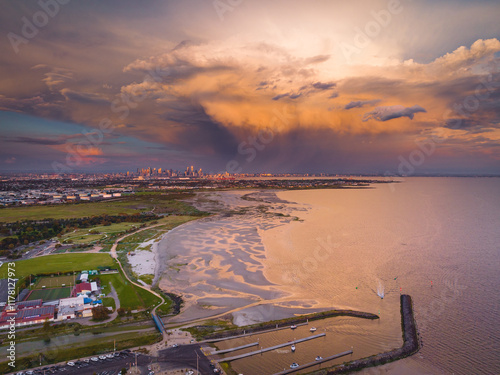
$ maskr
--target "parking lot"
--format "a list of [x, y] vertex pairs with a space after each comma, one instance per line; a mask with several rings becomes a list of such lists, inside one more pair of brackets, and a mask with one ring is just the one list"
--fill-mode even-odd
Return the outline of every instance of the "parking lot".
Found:
[[[76, 373], [84, 375], [88, 374], [91, 375], [95, 373], [99, 375], [118, 375], [123, 368], [128, 369], [136, 364], [136, 354], [128, 351], [120, 351], [122, 352], [111, 353], [104, 355], [87, 358], [76, 361], [71, 361], [64, 365], [57, 365], [47, 366], [31, 370], [16, 373], [18, 374], [29, 375], [67, 374], [74, 374]], [[137, 354], [137, 364], [141, 374], [149, 374], [148, 366], [152, 361], [151, 357], [140, 354]]]
[[[192, 344], [190, 345], [181, 345], [161, 350], [158, 357], [151, 356], [132, 352], [127, 350], [95, 356], [67, 362], [66, 364], [52, 365], [16, 373], [24, 375], [74, 374], [85, 375], [120, 375], [122, 369], [128, 369], [133, 368], [137, 365], [137, 369], [134, 374], [154, 375], [153, 369], [160, 373], [165, 373], [168, 371], [192, 369], [194, 374], [197, 365], [201, 374], [204, 375], [217, 373], [216, 366], [214, 366], [202, 352], [198, 344]], [[127, 371], [128, 375], [132, 372]]]

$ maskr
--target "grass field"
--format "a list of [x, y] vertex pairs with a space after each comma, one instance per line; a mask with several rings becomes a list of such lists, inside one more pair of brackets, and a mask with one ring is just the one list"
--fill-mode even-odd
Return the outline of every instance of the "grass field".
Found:
[[28, 300], [42, 299], [43, 301], [54, 300], [62, 298], [66, 298], [70, 296], [71, 292], [71, 287], [64, 287], [62, 288], [40, 289], [33, 290], [29, 296]]
[[37, 280], [37, 281], [33, 287], [35, 289], [41, 289], [43, 285], [47, 288], [62, 287], [64, 283], [66, 287], [67, 286], [73, 285], [74, 287], [75, 281], [75, 277], [73, 276], [57, 276], [55, 277], [43, 277]]
[[196, 216], [169, 216], [158, 220], [158, 224], [163, 224], [147, 230], [140, 231], [126, 238], [118, 244], [117, 251], [134, 251], [138, 245], [149, 240], [159, 238], [163, 234], [172, 229], [180, 225], [185, 223], [200, 218]]
[[[97, 241], [104, 240], [108, 237], [125, 231], [132, 228], [136, 228], [142, 224], [140, 223], [134, 223], [125, 222], [121, 223], [117, 223], [107, 226], [98, 226], [89, 228], [79, 229], [73, 232], [67, 233], [60, 237], [60, 241], [63, 242], [68, 241], [72, 241], [72, 243], [79, 244], [88, 243]], [[94, 234], [96, 231], [99, 234]], [[89, 233], [92, 231], [93, 233]]]
[[77, 218], [101, 215], [115, 215], [123, 213], [131, 214], [150, 211], [154, 209], [154, 213], [189, 214], [199, 214], [199, 211], [184, 202], [176, 200], [190, 197], [193, 193], [169, 193], [149, 192], [147, 193], [139, 193], [132, 195], [119, 198], [111, 201], [72, 203], [47, 206], [10, 207], [0, 209], [0, 222], [11, 222], [21, 220], [37, 220], [47, 218], [61, 219], [66, 218]]
[[107, 294], [110, 290], [109, 283], [111, 282], [117, 293], [119, 298], [121, 307], [127, 309], [133, 309], [151, 308], [160, 302], [159, 298], [149, 292], [130, 283], [126, 279], [121, 272], [117, 274], [100, 275], [99, 277], [101, 281], [101, 287], [105, 286], [102, 291]]
[[[24, 260], [16, 261], [14, 269], [16, 279], [20, 278], [33, 274], [61, 273], [62, 274], [70, 272], [92, 269], [97, 269], [98, 266], [115, 266], [115, 263], [109, 254], [101, 253], [88, 253], [84, 254], [78, 253], [71, 253], [67, 254], [59, 254], [40, 257]], [[7, 262], [0, 267], [0, 278], [6, 278], [8, 271]]]

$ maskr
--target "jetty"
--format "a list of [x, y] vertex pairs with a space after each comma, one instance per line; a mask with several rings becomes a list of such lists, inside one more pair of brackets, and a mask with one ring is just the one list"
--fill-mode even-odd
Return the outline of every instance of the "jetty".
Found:
[[[276, 326], [276, 328], [259, 331], [249, 331], [249, 333], [244, 332], [243, 334], [238, 335], [219, 338], [209, 339], [198, 342], [201, 344], [206, 343], [212, 343], [224, 341], [234, 339], [246, 337], [258, 334], [260, 334], [272, 332], [280, 330], [291, 329], [291, 326], [286, 326], [280, 327]], [[307, 323], [302, 323], [294, 325], [297, 327], [306, 325], [309, 323], [305, 322]]]
[[215, 351], [211, 352], [211, 355], [222, 354], [239, 350], [259, 345], [259, 342], [255, 342], [253, 343], [252, 343], [244, 345], [237, 347], [230, 348], [222, 350]]
[[302, 365], [299, 366], [293, 369], [290, 369], [279, 372], [274, 374], [275, 375], [283, 375], [288, 374], [304, 369], [318, 365], [322, 363], [348, 355], [354, 353], [352, 352], [354, 351], [351, 350], [340, 353], [312, 362]]
[[402, 347], [384, 353], [378, 354], [373, 356], [352, 361], [345, 364], [339, 365], [329, 370], [326, 374], [330, 375], [355, 372], [367, 367], [378, 366], [404, 358], [414, 354], [420, 349], [420, 343], [418, 337], [413, 311], [411, 296], [402, 294], [400, 298], [401, 308], [401, 318], [404, 342]]
[[259, 350], [230, 357], [224, 358], [219, 359], [218, 362], [228, 362], [248, 357], [266, 352], [274, 350], [280, 348], [303, 342], [322, 337], [327, 335], [324, 333], [320, 334], [295, 340], [292, 342], [288, 342], [270, 347], [264, 348], [259, 349]]

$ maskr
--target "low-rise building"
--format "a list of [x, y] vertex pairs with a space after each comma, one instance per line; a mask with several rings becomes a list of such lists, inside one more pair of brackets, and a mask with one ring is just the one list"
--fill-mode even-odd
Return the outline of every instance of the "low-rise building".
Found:
[[57, 319], [58, 321], [76, 318], [83, 317], [87, 317], [92, 316], [92, 307], [91, 300], [82, 295], [81, 296], [60, 299], [59, 303], [59, 307], [57, 315]]
[[72, 291], [71, 295], [72, 297], [76, 297], [80, 295], [87, 295], [91, 294], [92, 290], [92, 288], [91, 283], [85, 282], [81, 282], [83, 283], [76, 284]]
[[46, 321], [53, 321], [55, 313], [55, 306], [51, 305], [46, 306], [42, 304], [42, 300], [35, 300], [31, 301], [22, 301], [9, 306], [5, 306], [0, 315], [0, 329], [7, 328], [12, 325], [21, 326], [43, 323]]

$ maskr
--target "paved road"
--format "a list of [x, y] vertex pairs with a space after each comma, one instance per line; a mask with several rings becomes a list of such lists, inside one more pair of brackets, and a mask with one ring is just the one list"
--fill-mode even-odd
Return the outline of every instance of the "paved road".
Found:
[[209, 360], [202, 352], [199, 344], [192, 344], [190, 345], [182, 345], [176, 348], [170, 348], [159, 351], [158, 362], [160, 363], [165, 362], [171, 365], [177, 365], [177, 368], [188, 367], [195, 369], [197, 368], [197, 356], [198, 358], [198, 368], [201, 375], [215, 374]]

